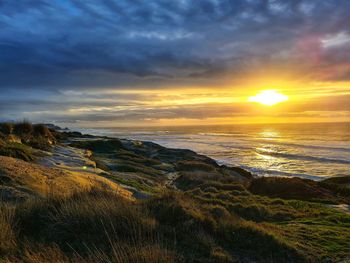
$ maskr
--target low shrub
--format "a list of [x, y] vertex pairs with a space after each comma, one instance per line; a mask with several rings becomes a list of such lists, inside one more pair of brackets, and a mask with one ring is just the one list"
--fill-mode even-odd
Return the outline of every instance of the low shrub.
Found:
[[17, 135], [25, 135], [32, 134], [33, 130], [33, 126], [30, 122], [26, 121], [22, 121], [14, 124], [13, 133]]
[[7, 135], [11, 134], [13, 130], [13, 126], [15, 126], [11, 123], [0, 123], [0, 130], [3, 134]]
[[331, 191], [342, 199], [344, 203], [350, 203], [350, 176], [343, 176], [341, 177], [335, 177], [326, 179], [318, 183], [319, 186], [327, 189]]
[[265, 195], [271, 197], [290, 199], [304, 200], [311, 201], [314, 199], [321, 200], [331, 200], [335, 197], [326, 189], [320, 186], [314, 181], [299, 178], [269, 177], [261, 177], [253, 180], [250, 185], [249, 189], [252, 193], [260, 195]]
[[50, 131], [47, 126], [46, 126], [42, 124], [35, 124], [37, 125], [33, 125], [33, 132], [35, 136], [39, 136], [51, 138], [53, 137]]
[[40, 135], [33, 137], [28, 140], [26, 144], [36, 149], [47, 151], [50, 150], [52, 145], [48, 139], [49, 138], [44, 137]]

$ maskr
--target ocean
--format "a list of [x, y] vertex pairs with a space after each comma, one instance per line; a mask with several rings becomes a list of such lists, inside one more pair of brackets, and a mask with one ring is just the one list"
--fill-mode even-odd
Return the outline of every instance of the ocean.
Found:
[[241, 125], [202, 126], [192, 127], [186, 126], [178, 127], [127, 128], [89, 129], [84, 129], [83, 132], [92, 134], [154, 142], [166, 147], [190, 149], [213, 158], [219, 163], [244, 168], [257, 175], [264, 176], [277, 176], [300, 177], [318, 180], [327, 177], [350, 175], [350, 123], [315, 123], [311, 124], [275, 124]]

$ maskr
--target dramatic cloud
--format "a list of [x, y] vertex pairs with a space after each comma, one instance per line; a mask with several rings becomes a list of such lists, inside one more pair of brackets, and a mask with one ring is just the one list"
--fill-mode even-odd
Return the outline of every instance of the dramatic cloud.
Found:
[[[52, 117], [52, 112], [68, 112], [80, 108], [102, 109], [96, 117], [101, 119], [119, 115], [109, 112], [105, 118], [101, 111], [122, 106], [129, 118], [141, 118], [143, 112], [149, 112], [143, 118], [180, 117], [202, 117], [199, 110], [190, 105], [188, 110], [165, 111], [142, 111], [142, 104], [149, 104], [154, 99], [118, 94], [112, 99], [106, 90], [132, 90], [143, 89], [164, 91], [176, 87], [210, 87], [219, 89], [229, 83], [237, 83], [231, 88], [237, 90], [245, 88], [238, 83], [255, 72], [290, 72], [313, 81], [350, 81], [350, 21], [349, 17], [350, 1], [278, 0], [203, 0], [199, 1], [137, 0], [83, 0], [2, 0], [0, 6], [0, 113], [7, 116], [33, 116], [38, 119]], [[221, 117], [225, 111], [217, 109], [203, 115]], [[140, 112], [126, 112], [136, 105], [140, 108]], [[100, 97], [90, 97], [97, 91], [101, 91]], [[93, 119], [93, 112], [90, 116], [81, 118]], [[74, 115], [67, 119], [80, 119]], [[72, 95], [69, 91], [78, 92]]]

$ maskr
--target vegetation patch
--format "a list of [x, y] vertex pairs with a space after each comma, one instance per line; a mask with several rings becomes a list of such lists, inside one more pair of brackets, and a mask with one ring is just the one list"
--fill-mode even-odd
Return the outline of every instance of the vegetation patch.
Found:
[[26, 161], [33, 161], [36, 157], [36, 151], [35, 151], [30, 147], [23, 144], [11, 142], [7, 142], [0, 145], [0, 155], [5, 156], [11, 157], [19, 159]]
[[123, 145], [119, 139], [110, 139], [106, 140], [102, 140], [82, 141], [78, 141], [71, 143], [71, 146], [74, 147], [78, 148], [87, 149], [95, 152], [96, 153], [110, 153], [116, 151], [116, 150], [122, 148], [123, 150]]
[[[15, 142], [19, 144], [21, 143], [36, 149], [43, 150], [47, 151], [50, 150], [52, 145], [56, 143], [56, 139], [49, 129], [45, 125], [39, 124], [34, 125], [26, 121], [15, 123], [0, 123], [0, 131], [2, 135], [0, 137], [5, 143], [0, 143], [0, 148], [6, 148], [6, 143], [14, 143]], [[11, 145], [8, 147], [12, 149], [3, 150], [2, 155], [15, 157], [15, 153], [12, 152], [17, 151], [23, 151], [20, 146], [12, 147], [15, 145]], [[23, 157], [16, 157], [21, 159], [28, 160], [32, 160], [25, 157], [19, 153]], [[18, 148], [18, 150], [14, 150], [13, 148]], [[5, 153], [9, 151], [8, 155]]]
[[315, 181], [304, 179], [299, 178], [269, 177], [261, 177], [253, 180], [250, 185], [249, 188], [250, 191], [255, 194], [264, 195], [272, 197], [277, 197], [285, 199], [295, 199], [309, 201], [320, 201], [324, 202], [337, 203], [338, 199], [331, 191], [323, 187]]

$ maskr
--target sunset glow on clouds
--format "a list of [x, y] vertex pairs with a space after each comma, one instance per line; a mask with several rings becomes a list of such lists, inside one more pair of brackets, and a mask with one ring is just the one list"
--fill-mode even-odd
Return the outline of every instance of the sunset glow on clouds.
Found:
[[[50, 121], [75, 126], [103, 126], [201, 124], [267, 122], [350, 121], [350, 36], [349, 1], [230, 1], [226, 0], [182, 1], [85, 1], [5, 1], [0, 2], [0, 119], [17, 119], [26, 118], [36, 121]], [[289, 97], [287, 101], [268, 107], [251, 102], [247, 99], [265, 90], [274, 90]]]

